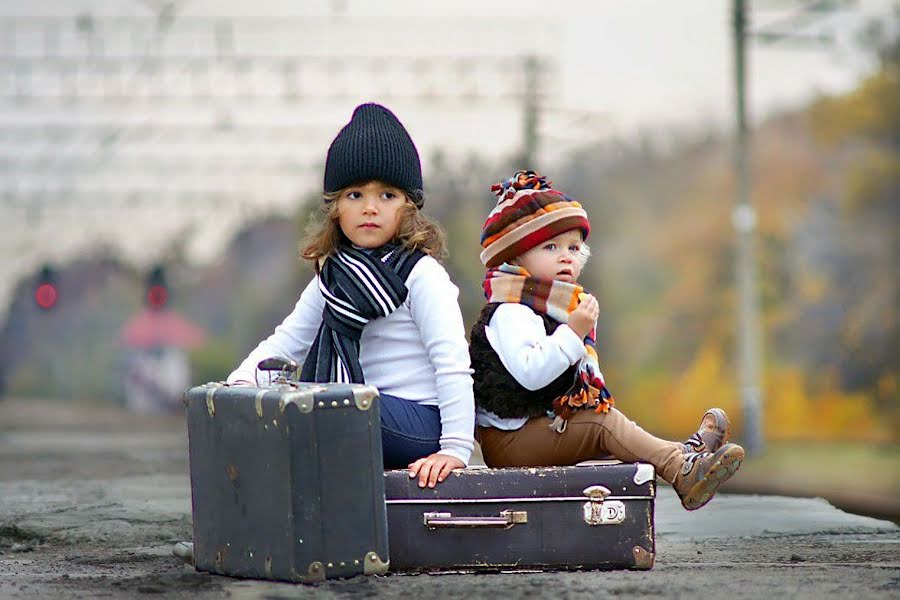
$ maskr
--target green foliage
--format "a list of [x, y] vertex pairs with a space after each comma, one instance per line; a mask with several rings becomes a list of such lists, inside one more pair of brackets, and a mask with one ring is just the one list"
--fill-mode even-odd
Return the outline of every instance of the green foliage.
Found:
[[216, 381], [223, 381], [243, 357], [236, 351], [233, 340], [227, 336], [217, 336], [208, 340], [206, 344], [189, 352], [189, 360], [193, 381], [197, 384]]
[[[896, 374], [900, 372], [897, 309], [899, 305], [896, 226], [900, 211], [900, 105], [895, 66], [888, 65], [847, 96], [817, 100], [807, 111], [771, 119], [753, 132], [753, 202], [759, 212], [757, 251], [765, 353], [764, 381], [765, 429], [770, 439], [828, 439], [900, 440], [900, 406]], [[559, 172], [546, 171], [558, 188], [582, 201], [592, 221], [592, 256], [581, 279], [601, 300], [599, 351], [601, 366], [622, 410], [653, 432], [675, 438], [691, 432], [706, 407], [719, 405], [732, 414], [740, 436], [741, 410], [735, 367], [736, 298], [734, 277], [735, 237], [730, 217], [735, 195], [730, 141], [705, 138], [667, 155], [646, 144], [592, 148]], [[441, 218], [451, 238], [448, 268], [460, 288], [465, 320], [471, 324], [483, 302], [480, 290], [482, 273], [475, 236], [494, 201], [486, 191], [493, 179], [484, 168], [456, 173], [446, 164], [430, 193], [442, 203]]]

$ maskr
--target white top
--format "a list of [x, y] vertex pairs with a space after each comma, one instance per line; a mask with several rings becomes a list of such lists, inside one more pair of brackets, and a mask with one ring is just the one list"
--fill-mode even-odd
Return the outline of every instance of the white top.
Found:
[[[523, 387], [530, 390], [538, 390], [550, 384], [571, 366], [587, 355], [583, 340], [567, 325], [559, 326], [552, 335], [547, 335], [543, 319], [527, 306], [517, 303], [504, 303], [497, 308], [485, 329], [486, 337], [504, 366]], [[477, 424], [505, 430], [515, 430], [521, 428], [529, 418], [501, 418], [489, 411], [478, 408], [476, 413]]]
[[[376, 386], [382, 393], [427, 405], [436, 405], [440, 412], [441, 424], [440, 453], [456, 457], [467, 465], [474, 448], [474, 404], [472, 372], [463, 321], [458, 303], [458, 289], [451, 281], [445, 269], [431, 256], [423, 256], [412, 269], [406, 281], [409, 292], [406, 301], [387, 317], [372, 320], [364, 327], [360, 341], [360, 361], [366, 384]], [[302, 365], [321, 324], [325, 302], [318, 285], [318, 278], [314, 278], [303, 291], [294, 309], [267, 339], [263, 340], [227, 379], [229, 383], [255, 383], [258, 379], [256, 365], [264, 358], [275, 356], [291, 359]], [[267, 382], [266, 372], [260, 372], [258, 382]]]

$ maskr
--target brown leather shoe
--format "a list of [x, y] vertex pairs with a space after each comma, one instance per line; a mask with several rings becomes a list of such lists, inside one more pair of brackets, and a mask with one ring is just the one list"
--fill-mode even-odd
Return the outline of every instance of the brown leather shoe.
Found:
[[725, 444], [714, 453], [706, 452], [692, 453], [685, 456], [685, 462], [672, 485], [686, 510], [695, 510], [703, 506], [711, 500], [719, 486], [730, 478], [739, 468], [745, 456], [744, 448], [735, 444]]
[[705, 451], [714, 453], [723, 445], [728, 442], [730, 435], [730, 422], [724, 410], [719, 408], [711, 408], [704, 414], [698, 431], [691, 435], [683, 444], [685, 454], [701, 452]]

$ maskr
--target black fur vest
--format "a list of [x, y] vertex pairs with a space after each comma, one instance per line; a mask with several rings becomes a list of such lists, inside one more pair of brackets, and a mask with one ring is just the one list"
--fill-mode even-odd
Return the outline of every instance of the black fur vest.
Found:
[[[566, 392], [573, 384], [576, 366], [573, 365], [547, 386], [538, 390], [529, 390], [516, 381], [502, 363], [499, 357], [488, 341], [485, 330], [495, 312], [502, 303], [489, 303], [483, 309], [472, 329], [470, 337], [470, 355], [474, 372], [474, 394], [476, 406], [491, 412], [502, 418], [530, 417], [543, 415], [552, 408], [552, 401]], [[562, 324], [544, 314], [536, 313], [543, 319], [547, 335], [551, 334]]]

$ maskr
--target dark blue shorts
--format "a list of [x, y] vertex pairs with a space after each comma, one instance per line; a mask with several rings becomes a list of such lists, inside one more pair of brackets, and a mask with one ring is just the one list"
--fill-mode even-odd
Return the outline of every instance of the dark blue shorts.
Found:
[[427, 406], [392, 396], [381, 394], [380, 402], [383, 460], [385, 469], [396, 469], [407, 468], [408, 464], [436, 452], [440, 449], [439, 441], [441, 433], [440, 413], [437, 406]]

